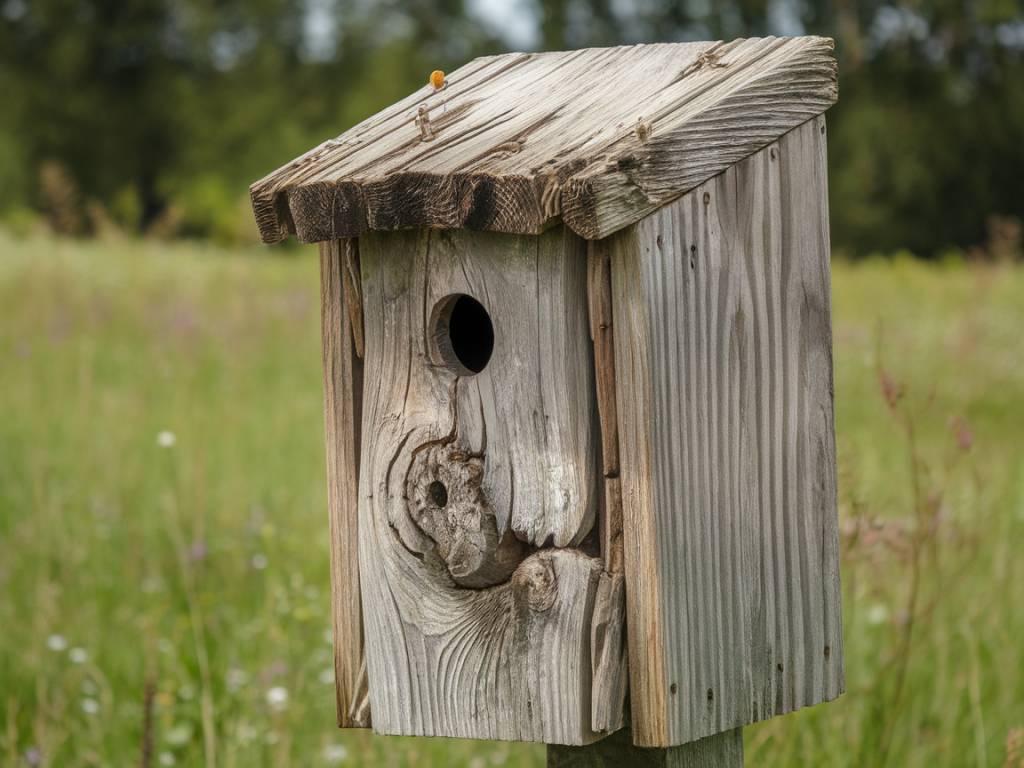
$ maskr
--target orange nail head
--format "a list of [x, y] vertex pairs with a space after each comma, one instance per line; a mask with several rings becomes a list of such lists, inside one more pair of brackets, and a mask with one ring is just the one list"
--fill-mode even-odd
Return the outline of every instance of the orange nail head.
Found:
[[429, 81], [435, 90], [440, 90], [445, 84], [445, 73], [440, 70], [435, 70], [430, 73]]

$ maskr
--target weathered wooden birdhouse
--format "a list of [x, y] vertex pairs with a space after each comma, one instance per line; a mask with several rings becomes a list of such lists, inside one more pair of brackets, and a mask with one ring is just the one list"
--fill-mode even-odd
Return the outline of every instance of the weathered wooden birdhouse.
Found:
[[634, 745], [663, 748], [727, 733], [734, 755], [740, 726], [834, 698], [843, 690], [832, 381], [825, 111], [837, 98], [831, 40], [805, 37], [652, 45], [478, 58], [252, 185], [252, 199], [262, 238], [272, 243], [292, 234], [321, 246], [323, 349], [339, 724], [371, 726], [379, 733], [505, 739], [583, 746], [628, 725]]

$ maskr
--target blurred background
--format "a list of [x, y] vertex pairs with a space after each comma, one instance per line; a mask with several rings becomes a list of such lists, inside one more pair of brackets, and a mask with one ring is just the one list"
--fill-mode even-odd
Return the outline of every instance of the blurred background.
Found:
[[543, 765], [542, 746], [383, 737], [334, 730], [316, 258], [312, 247], [257, 245], [247, 184], [417, 88], [434, 68], [449, 70], [482, 53], [809, 32], [836, 38], [841, 100], [828, 112], [837, 418], [848, 691], [839, 701], [745, 729], [748, 765], [1024, 766], [1024, 288], [1021, 237], [1024, 195], [1024, 5], [1020, 0], [853, 2], [846, 0], [508, 0], [220, 0], [0, 0], [0, 764], [12, 766]]

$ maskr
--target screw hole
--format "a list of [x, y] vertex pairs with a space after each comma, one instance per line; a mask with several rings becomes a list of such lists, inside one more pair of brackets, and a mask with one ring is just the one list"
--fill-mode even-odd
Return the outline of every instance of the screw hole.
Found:
[[464, 294], [453, 294], [441, 300], [434, 309], [433, 334], [437, 352], [441, 362], [460, 375], [473, 375], [482, 371], [489, 362], [494, 347], [494, 329], [489, 315], [481, 303], [472, 297]]
[[448, 500], [448, 494], [446, 486], [441, 481], [433, 481], [428, 487], [428, 493], [431, 499], [437, 507], [442, 508], [446, 507]]

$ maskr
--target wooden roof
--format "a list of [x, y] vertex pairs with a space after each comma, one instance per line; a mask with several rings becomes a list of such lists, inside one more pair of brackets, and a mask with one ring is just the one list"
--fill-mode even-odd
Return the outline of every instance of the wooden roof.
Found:
[[251, 197], [262, 239], [269, 244], [295, 233], [305, 243], [357, 236], [365, 231], [416, 227], [461, 228], [528, 234], [542, 231], [560, 217], [581, 236], [596, 240], [634, 222], [827, 109], [838, 98], [832, 40], [816, 36], [642, 45], [546, 53], [516, 53], [478, 58], [449, 74], [442, 90], [428, 85], [251, 185]]

